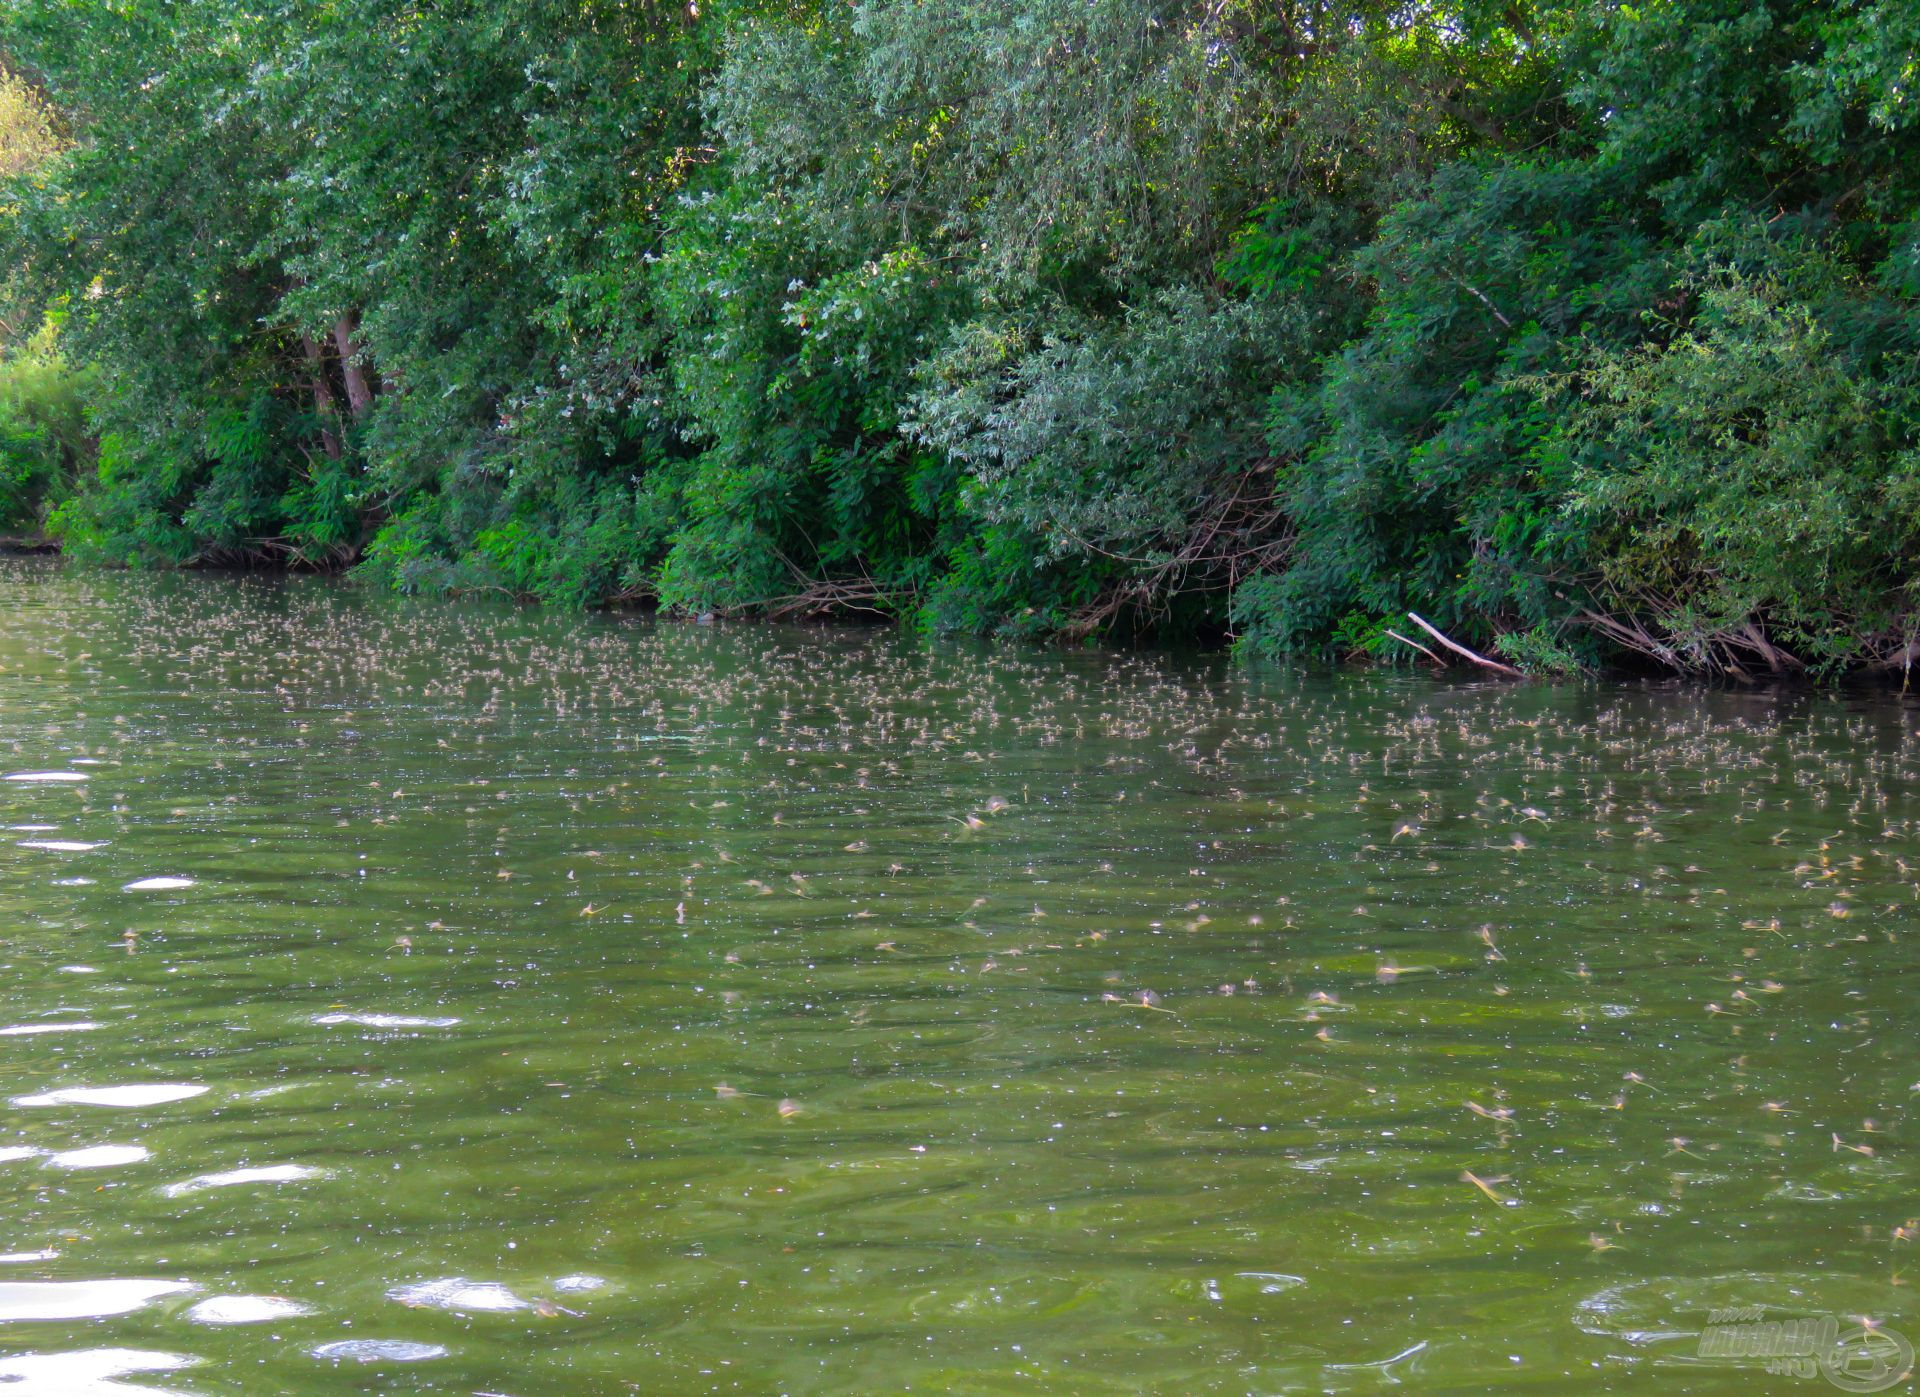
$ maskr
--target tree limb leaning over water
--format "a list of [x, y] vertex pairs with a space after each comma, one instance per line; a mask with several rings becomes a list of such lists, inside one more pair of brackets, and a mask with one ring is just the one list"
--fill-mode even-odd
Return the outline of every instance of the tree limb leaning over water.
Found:
[[1525, 678], [1523, 672], [1513, 667], [1479, 654], [1451, 639], [1417, 613], [1408, 612], [1409, 618], [1432, 636], [1444, 647], [1479, 666], [1510, 677]]

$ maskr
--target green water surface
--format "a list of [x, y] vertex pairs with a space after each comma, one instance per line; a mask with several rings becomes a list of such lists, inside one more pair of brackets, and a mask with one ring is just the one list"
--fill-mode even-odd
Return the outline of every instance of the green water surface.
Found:
[[22, 562], [0, 570], [0, 1392], [6, 1393], [737, 1393], [1834, 1392], [1833, 1382], [1701, 1352], [1719, 1310], [1920, 1334], [1914, 1103], [1920, 1087], [1920, 738], [1899, 695], [1734, 694], [1667, 686], [1504, 684], [1238, 667], [1224, 659], [984, 648], [876, 631], [685, 625], [372, 596], [327, 581], [90, 575]]

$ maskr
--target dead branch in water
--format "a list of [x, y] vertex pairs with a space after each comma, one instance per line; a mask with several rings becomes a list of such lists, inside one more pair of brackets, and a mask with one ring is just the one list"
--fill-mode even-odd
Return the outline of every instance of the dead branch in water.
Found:
[[1063, 529], [1085, 551], [1141, 569], [1105, 590], [1097, 600], [1081, 608], [1063, 627], [1064, 635], [1075, 638], [1098, 634], [1128, 611], [1151, 620], [1163, 619], [1176, 596], [1226, 592], [1230, 597], [1244, 579], [1278, 568], [1291, 553], [1294, 533], [1273, 477], [1274, 465], [1270, 461], [1241, 475], [1194, 517], [1181, 544], [1162, 554], [1130, 554], [1115, 552]]
[[767, 619], [778, 620], [817, 616], [833, 613], [864, 613], [889, 616], [896, 615], [901, 598], [900, 593], [870, 579], [859, 579], [850, 581], [816, 580], [793, 594], [768, 600], [759, 610]]
[[1443, 669], [1448, 668], [1446, 661], [1432, 650], [1425, 646], [1387, 627], [1384, 634], [1428, 656], [1435, 664], [1439, 668]]
[[1490, 670], [1515, 678], [1526, 678], [1520, 670], [1482, 655], [1454, 641], [1418, 614], [1410, 611], [1408, 617], [1429, 634], [1445, 648], [1474, 663]]

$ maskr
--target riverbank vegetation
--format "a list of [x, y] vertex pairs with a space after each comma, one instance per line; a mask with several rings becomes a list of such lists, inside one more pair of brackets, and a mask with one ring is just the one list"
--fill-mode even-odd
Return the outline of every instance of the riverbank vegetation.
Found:
[[1472, 647], [1535, 670], [1621, 662], [1732, 676], [1907, 667], [1920, 653], [1920, 17], [1908, 0], [1652, 0], [1646, 4], [1193, 0], [720, 0], [695, 6], [585, 0], [338, 0], [330, 5], [3, 0], [0, 59], [47, 136], [8, 168], [0, 216], [14, 327], [5, 375], [55, 363], [83, 375], [88, 444], [61, 435], [20, 475], [9, 422], [42, 422], [0, 390], [0, 468], [72, 555], [128, 562], [260, 561], [343, 568], [398, 589], [494, 588], [568, 605], [640, 600], [683, 612], [884, 612], [938, 627], [1024, 635], [1230, 635], [1249, 650], [1410, 657], [1409, 610]]

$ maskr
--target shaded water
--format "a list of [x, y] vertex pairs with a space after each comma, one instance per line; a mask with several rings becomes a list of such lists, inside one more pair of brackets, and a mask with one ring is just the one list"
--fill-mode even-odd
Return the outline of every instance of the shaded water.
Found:
[[1912, 708], [1877, 700], [1578, 685], [1501, 686], [1239, 669], [1219, 660], [926, 646], [896, 633], [694, 627], [363, 596], [327, 583], [81, 575], [23, 563], [0, 571], [0, 1198], [0, 1391], [27, 1393], [868, 1393], [1833, 1391], [1700, 1351], [1713, 1311], [1745, 1306], [1919, 1333], [1913, 1102], [1920, 1087], [1920, 793]]

